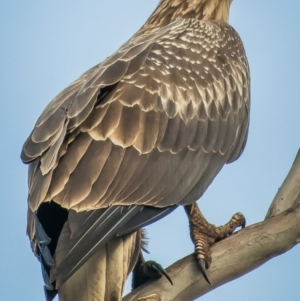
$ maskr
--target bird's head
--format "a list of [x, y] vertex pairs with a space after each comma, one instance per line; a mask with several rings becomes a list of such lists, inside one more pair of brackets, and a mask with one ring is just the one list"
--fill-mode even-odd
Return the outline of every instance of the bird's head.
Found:
[[168, 24], [173, 21], [183, 18], [195, 18], [203, 20], [215, 20], [224, 22], [228, 22], [229, 16], [229, 11], [232, 0], [161, 0], [158, 5], [156, 9], [145, 24], [146, 26], [155, 27], [164, 26]]

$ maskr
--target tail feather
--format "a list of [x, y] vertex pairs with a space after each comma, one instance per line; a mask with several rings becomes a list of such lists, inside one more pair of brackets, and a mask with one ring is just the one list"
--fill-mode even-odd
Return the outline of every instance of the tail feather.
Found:
[[[33, 250], [41, 261], [45, 285], [46, 300], [52, 301], [59, 290], [61, 300], [75, 300], [88, 301], [106, 300], [106, 295], [109, 301], [120, 299], [123, 291], [123, 287], [128, 274], [134, 267], [138, 259], [141, 249], [146, 251], [142, 232], [139, 228], [152, 222], [164, 216], [174, 210], [177, 206], [166, 208], [154, 208], [145, 206], [113, 206], [103, 209], [79, 212], [68, 210], [53, 202], [41, 204], [37, 214], [29, 210], [28, 219], [28, 234], [32, 243]], [[106, 290], [107, 294], [103, 295]]]
[[71, 215], [69, 212], [68, 220], [64, 226], [59, 238], [55, 253], [55, 267], [51, 271], [51, 281], [55, 280], [58, 287], [64, 282], [99, 249], [102, 249], [100, 245], [105, 245], [118, 231], [133, 216], [140, 212], [141, 208], [137, 206], [123, 208], [120, 206], [109, 207], [104, 213], [101, 211], [97, 212], [100, 216], [95, 220], [91, 219], [92, 223], [88, 222], [87, 230], [81, 235], [76, 235], [72, 238], [70, 225], [74, 217], [81, 215], [85, 218], [86, 213], [90, 217], [90, 212], [84, 212]]

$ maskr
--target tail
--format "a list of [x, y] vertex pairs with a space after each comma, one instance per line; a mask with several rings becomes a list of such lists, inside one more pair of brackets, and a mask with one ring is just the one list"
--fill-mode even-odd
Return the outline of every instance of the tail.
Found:
[[103, 246], [99, 248], [95, 254], [82, 266], [63, 284], [58, 289], [59, 301], [121, 301], [126, 280], [128, 275], [134, 267], [141, 249], [141, 231], [136, 232], [119, 237], [115, 237]]
[[46, 300], [52, 301], [58, 292], [60, 301], [120, 301], [126, 278], [137, 262], [142, 246], [142, 232], [140, 228], [159, 219], [174, 210], [177, 206], [158, 208], [139, 206], [113, 206], [96, 210], [77, 212], [73, 210], [68, 210], [53, 202], [42, 203], [37, 212], [28, 211], [28, 232], [33, 250], [41, 262]]

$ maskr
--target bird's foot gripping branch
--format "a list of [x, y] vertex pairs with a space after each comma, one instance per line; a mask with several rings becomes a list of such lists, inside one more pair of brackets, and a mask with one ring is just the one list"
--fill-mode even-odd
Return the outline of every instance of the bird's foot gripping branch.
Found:
[[190, 225], [190, 232], [191, 238], [195, 246], [195, 254], [202, 274], [206, 281], [210, 284], [212, 284], [207, 274], [207, 270], [210, 267], [212, 259], [211, 255], [210, 246], [216, 242], [221, 240], [230, 235], [234, 232], [236, 228], [240, 227], [244, 228], [246, 222], [245, 218], [242, 213], [237, 213], [233, 215], [229, 222], [224, 225], [217, 227], [207, 221], [201, 212], [196, 202], [193, 203], [193, 204], [185, 206], [185, 210], [188, 216]]
[[141, 252], [140, 253], [139, 258], [133, 270], [132, 283], [132, 289], [134, 289], [138, 287], [143, 284], [150, 279], [155, 280], [159, 279], [164, 276], [173, 286], [173, 282], [168, 274], [160, 264], [152, 260], [146, 261], [145, 261], [143, 256]]

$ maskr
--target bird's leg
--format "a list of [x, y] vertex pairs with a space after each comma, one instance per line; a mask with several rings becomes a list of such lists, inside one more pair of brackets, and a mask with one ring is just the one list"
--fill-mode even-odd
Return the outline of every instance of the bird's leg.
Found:
[[151, 279], [155, 280], [160, 278], [164, 275], [173, 286], [173, 283], [171, 279], [167, 273], [160, 264], [156, 262], [151, 260], [149, 261], [145, 261], [141, 251], [138, 260], [133, 270], [132, 281], [132, 289], [134, 289], [143, 284], [147, 281]]
[[136, 264], [132, 272], [133, 272], [132, 279], [132, 289], [134, 289], [151, 279], [155, 280], [160, 278], [164, 275], [173, 286], [173, 283], [171, 279], [167, 273], [160, 264], [152, 260], [148, 261], [145, 261], [142, 251], [149, 253], [147, 249], [147, 242], [146, 233], [144, 229], [140, 229], [141, 238], [141, 247]]
[[237, 227], [245, 227], [245, 218], [242, 213], [237, 213], [233, 215], [229, 222], [224, 225], [217, 227], [207, 221], [201, 212], [196, 202], [193, 203], [193, 204], [185, 206], [185, 210], [188, 216], [189, 220], [190, 228], [190, 232], [191, 238], [195, 246], [195, 254], [201, 271], [204, 277], [209, 284], [211, 284], [206, 271], [210, 267], [212, 259], [211, 256], [210, 246], [216, 242], [230, 235], [234, 232]]

